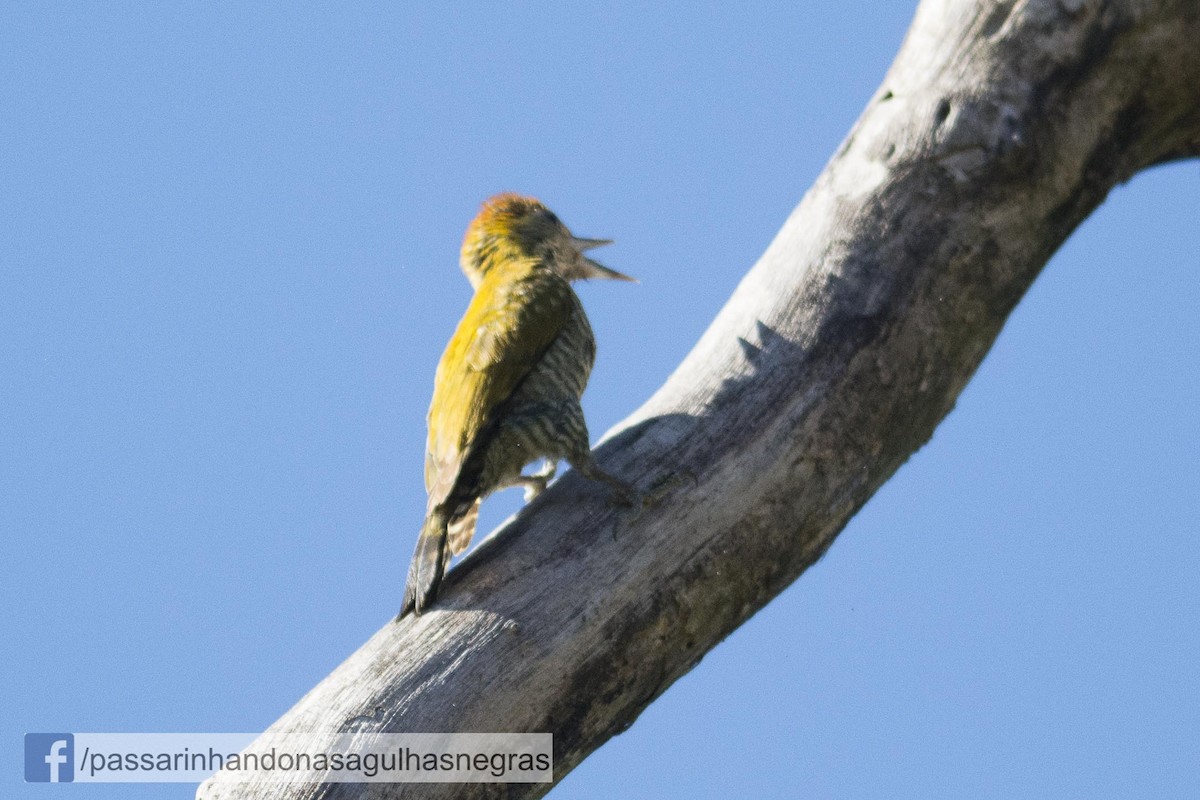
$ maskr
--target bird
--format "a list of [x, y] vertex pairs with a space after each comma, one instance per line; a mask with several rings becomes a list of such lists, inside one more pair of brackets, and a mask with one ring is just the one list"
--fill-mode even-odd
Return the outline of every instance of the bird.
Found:
[[[473, 536], [481, 502], [491, 493], [507, 487], [523, 486], [527, 503], [544, 490], [561, 459], [589, 479], [608, 485], [619, 503], [633, 506], [643, 499], [634, 487], [602, 470], [594, 460], [580, 400], [590, 375], [596, 352], [594, 335], [571, 281], [587, 279], [636, 280], [590, 259], [585, 253], [612, 240], [579, 238], [539, 199], [506, 192], [488, 199], [466, 230], [460, 254], [460, 266], [475, 292], [438, 364], [429, 412], [424, 477], [429, 499], [407, 578], [399, 619], [410, 612], [417, 616], [433, 604], [450, 558], [465, 551]], [[522, 474], [525, 467], [541, 458], [546, 465], [532, 474]]]

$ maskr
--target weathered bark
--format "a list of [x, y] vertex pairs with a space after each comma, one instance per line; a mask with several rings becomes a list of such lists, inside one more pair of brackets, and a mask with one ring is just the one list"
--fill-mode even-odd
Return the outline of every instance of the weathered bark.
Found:
[[[611, 505], [606, 491], [570, 473], [450, 573], [435, 611], [386, 626], [283, 717], [275, 728], [312, 729], [319, 742], [344, 725], [383, 731], [550, 731], [555, 735], [555, 775], [560, 778], [606, 740], [628, 727], [647, 704], [815, 561], [864, 502], [932, 433], [985, 355], [1009, 313], [1054, 251], [1111, 188], [1151, 164], [1200, 153], [1200, 0], [1022, 0], [1011, 2], [924, 0], [894, 65], [844, 144], [695, 348], [659, 392], [607, 436], [598, 454], [605, 468], [648, 486], [672, 471], [689, 477], [687, 484], [638, 517]], [[547, 786], [390, 784], [277, 787], [209, 782], [197, 795], [209, 798], [537, 797]]]

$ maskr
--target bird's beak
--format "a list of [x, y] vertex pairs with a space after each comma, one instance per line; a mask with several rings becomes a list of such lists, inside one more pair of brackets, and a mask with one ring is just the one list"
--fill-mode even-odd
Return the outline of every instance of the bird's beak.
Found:
[[613, 243], [612, 239], [593, 239], [577, 237], [572, 236], [572, 243], [575, 248], [582, 252], [599, 247], [605, 246]]
[[[636, 279], [606, 267], [590, 258], [584, 257], [580, 259], [583, 270], [582, 279], [609, 279], [622, 280], [637, 283]], [[592, 239], [576, 237], [572, 237], [572, 243], [580, 253], [595, 248], [611, 244], [614, 240], [604, 239]]]

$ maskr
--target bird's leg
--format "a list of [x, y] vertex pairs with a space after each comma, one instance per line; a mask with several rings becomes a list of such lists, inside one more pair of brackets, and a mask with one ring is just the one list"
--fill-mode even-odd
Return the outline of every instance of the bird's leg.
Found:
[[557, 461], [546, 459], [542, 468], [531, 474], [519, 476], [515, 483], [524, 487], [524, 501], [529, 504], [545, 489], [548, 483], [555, 475], [557, 468]]
[[643, 501], [645, 505], [652, 506], [660, 500], [685, 484], [699, 485], [696, 475], [685, 469], [682, 474], [676, 472], [670, 473], [656, 482], [650, 490], [643, 495]]
[[590, 480], [603, 483], [613, 489], [615, 500], [620, 504], [626, 506], [642, 506], [646, 504], [646, 498], [632, 485], [624, 482], [601, 469], [596, 463], [590, 452], [586, 452], [573, 457], [569, 458], [570, 465]]
[[[568, 460], [572, 467], [591, 480], [605, 484], [614, 490], [614, 501], [632, 511], [632, 518], [625, 523], [638, 519], [643, 510], [655, 504], [682, 484], [687, 482], [687, 478], [674, 473], [657, 482], [649, 492], [642, 492], [601, 469], [595, 462], [590, 452]], [[611, 532], [614, 540], [618, 538], [618, 529], [623, 526], [617, 523]]]

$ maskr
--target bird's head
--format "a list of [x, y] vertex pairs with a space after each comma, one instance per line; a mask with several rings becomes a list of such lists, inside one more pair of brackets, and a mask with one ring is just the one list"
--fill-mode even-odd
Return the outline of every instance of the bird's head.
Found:
[[497, 265], [513, 260], [537, 259], [569, 280], [597, 278], [635, 281], [630, 277], [610, 269], [585, 256], [583, 252], [612, 242], [608, 240], [575, 237], [556, 215], [535, 198], [506, 193], [489, 198], [468, 228], [461, 248], [460, 265], [473, 287], [477, 287], [489, 271]]

